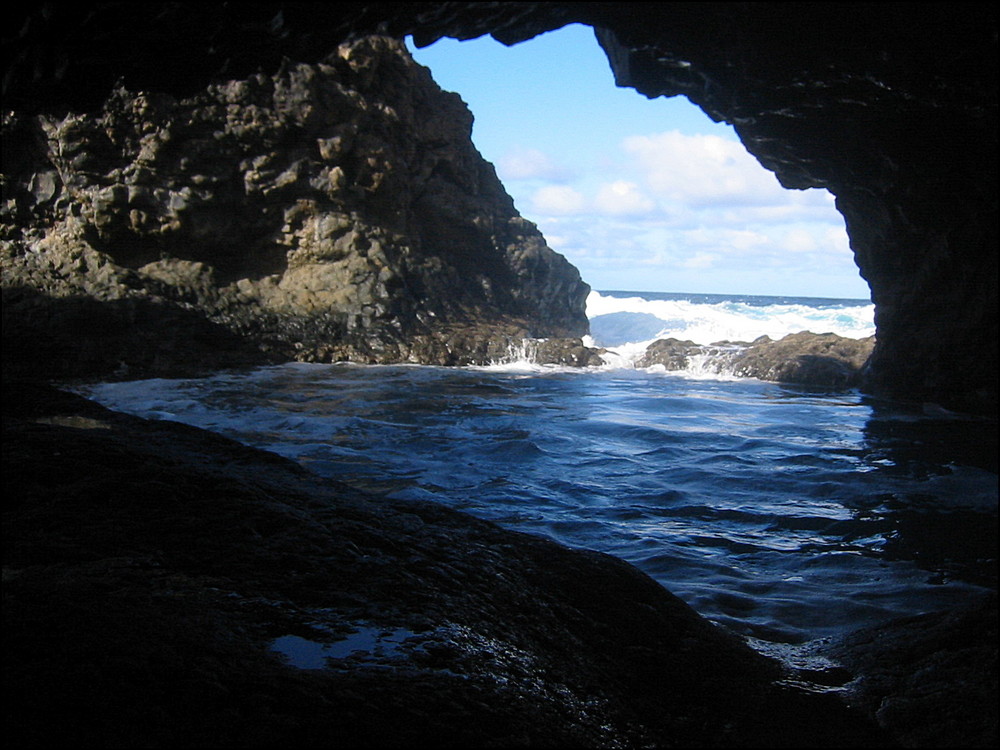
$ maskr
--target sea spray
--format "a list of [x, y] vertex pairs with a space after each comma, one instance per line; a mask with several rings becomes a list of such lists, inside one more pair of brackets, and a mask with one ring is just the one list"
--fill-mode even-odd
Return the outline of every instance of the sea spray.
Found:
[[774, 339], [802, 331], [817, 333], [831, 332], [849, 338], [865, 338], [874, 334], [874, 305], [863, 300], [721, 295], [689, 295], [660, 293], [594, 292], [588, 297], [587, 308], [592, 337], [597, 345], [610, 347], [628, 343], [667, 338], [675, 338], [705, 345], [723, 341], [752, 341], [764, 335]]
[[[865, 300], [722, 295], [693, 295], [662, 293], [606, 292], [593, 291], [588, 298], [588, 315], [592, 329], [587, 344], [604, 350], [601, 356], [607, 368], [653, 367], [654, 371], [667, 369], [687, 377], [736, 377], [736, 357], [749, 343], [766, 336], [774, 341], [797, 332], [833, 333], [846, 338], [861, 339], [874, 335], [873, 305]], [[683, 364], [667, 367], [647, 361], [647, 350], [655, 341], [675, 338], [680, 348], [689, 341]]]
[[506, 353], [498, 358], [491, 359], [490, 367], [501, 368], [511, 366], [534, 366], [538, 364], [538, 352], [540, 340], [530, 338], [508, 341]]

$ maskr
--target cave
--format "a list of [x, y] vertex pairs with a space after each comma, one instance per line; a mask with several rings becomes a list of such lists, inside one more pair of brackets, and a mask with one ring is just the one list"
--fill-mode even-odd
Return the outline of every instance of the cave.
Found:
[[213, 81], [278, 67], [283, 60], [318, 61], [340, 42], [373, 33], [412, 37], [419, 47], [445, 36], [467, 40], [487, 33], [508, 46], [573, 22], [591, 25], [618, 83], [648, 97], [685, 95], [716, 121], [730, 122], [748, 150], [788, 188], [826, 187], [843, 215], [860, 275], [868, 282], [876, 309], [877, 344], [866, 371], [864, 389], [874, 395], [940, 405], [958, 411], [992, 414], [996, 411], [997, 334], [996, 41], [995, 9], [983, 6], [889, 3], [859, 5], [751, 3], [394, 3], [114, 4], [49, 4], [21, 8], [8, 25], [13, 37], [5, 42], [4, 107], [21, 111], [86, 111], [97, 106], [119, 81], [134, 89], [187, 94]]
[[[996, 746], [996, 28], [993, 8], [939, 4], [617, 3], [45, 3], [9, 10], [4, 43], [3, 188], [0, 257], [3, 262], [4, 666], [9, 736], [20, 746], [361, 747]], [[731, 123], [747, 150], [788, 189], [825, 188], [834, 195], [876, 310], [877, 343], [857, 396], [867, 415], [857, 451], [835, 443], [836, 456], [865, 484], [845, 512], [881, 525], [871, 539], [887, 543], [883, 560], [931, 555], [919, 585], [943, 591], [953, 545], [975, 559], [985, 593], [861, 631], [841, 662], [788, 669], [710, 621], [625, 558], [495, 523], [421, 496], [384, 497], [216, 432], [110, 409], [70, 391], [81, 383], [191, 377], [342, 361], [324, 347], [374, 318], [416, 321], [403, 337], [369, 338], [371, 362], [398, 364], [400, 339], [426, 336], [425, 319], [446, 319], [464, 270], [488, 271], [467, 304], [493, 326], [491, 305], [519, 306], [570, 342], [588, 322], [579, 304], [587, 287], [568, 263], [559, 266], [531, 223], [509, 213], [467, 215], [482, 204], [428, 191], [424, 211], [401, 217], [377, 200], [368, 224], [316, 208], [315, 193], [294, 192], [312, 178], [293, 142], [288, 162], [247, 167], [273, 183], [288, 177], [288, 202], [247, 201], [223, 229], [263, 240], [242, 256], [228, 244], [184, 245], [149, 218], [187, 194], [92, 169], [87, 144], [38, 170], [36, 155], [52, 146], [39, 122], [99, 122], [118, 91], [133, 105], [217, 93], [239, 113], [253, 86], [328, 60], [341, 44], [374, 47], [491, 36], [510, 46], [574, 22], [591, 26], [619, 85], [646, 97], [685, 96], [716, 121]], [[342, 286], [346, 312], [315, 303], [312, 317], [246, 316], [220, 304], [213, 319], [199, 305], [220, 295], [211, 273], [254, 292], [285, 268], [281, 233], [318, 236], [360, 283]], [[939, 465], [965, 453], [975, 484], [950, 483], [950, 467], [930, 478], [950, 500], [982, 502], [975, 512], [928, 511], [926, 494], [873, 485], [868, 471], [922, 470], [924, 454]], [[517, 245], [521, 288], [504, 288], [508, 269], [438, 252], [441, 247], [471, 248], [483, 235], [470, 230], [500, 216], [497, 245]], [[848, 492], [838, 480], [820, 481], [794, 443], [790, 465], [805, 478], [793, 491], [775, 490], [778, 463], [767, 454], [762, 492], [779, 492], [799, 529], [803, 491]], [[88, 229], [85, 202], [60, 190], [82, 186], [123, 206], [118, 222]], [[406, 228], [431, 251], [401, 257], [422, 276], [370, 273], [400, 259], [389, 235]], [[451, 173], [420, 162], [439, 187], [464, 181], [470, 195], [496, 190], [484, 167]], [[481, 342], [447, 329], [427, 346], [433, 364], [467, 364], [448, 356]], [[349, 295], [364, 285], [394, 293], [415, 277], [427, 282], [392, 310]], [[388, 173], [361, 158], [338, 181], [362, 192]], [[280, 661], [288, 642], [340, 661], [331, 669]], [[328, 644], [355, 636], [383, 661], [337, 657]], [[712, 452], [731, 436], [734, 461], [745, 462], [749, 443], [721, 428], [704, 431]], [[837, 596], [824, 584], [810, 616], [833, 620]], [[854, 675], [872, 687], [852, 706], [835, 694]], [[406, 389], [377, 381], [348, 358], [343, 370], [393, 396]], [[470, 120], [444, 96], [431, 99], [434, 116]], [[59, 211], [60, 226], [82, 234], [48, 235], [46, 225]], [[381, 449], [359, 429], [365, 459]], [[448, 415], [418, 394], [413, 408]], [[483, 440], [517, 470], [500, 440]], [[839, 527], [846, 518], [821, 516], [816, 528]], [[754, 601], [719, 595], [734, 612]], [[314, 397], [307, 389], [286, 400], [294, 408]], [[524, 343], [527, 330], [514, 324], [503, 333]], [[441, 378], [465, 377], [466, 369], [439, 367]], [[327, 356], [300, 360], [302, 342]], [[242, 172], [229, 196], [249, 194]], [[422, 298], [445, 300], [435, 309], [410, 305]], [[202, 145], [216, 157], [211, 122]], [[376, 401], [344, 390], [364, 410]], [[133, 245], [137, 226], [151, 242]], [[679, 495], [674, 474], [664, 496]], [[575, 367], [589, 362], [581, 344]]]

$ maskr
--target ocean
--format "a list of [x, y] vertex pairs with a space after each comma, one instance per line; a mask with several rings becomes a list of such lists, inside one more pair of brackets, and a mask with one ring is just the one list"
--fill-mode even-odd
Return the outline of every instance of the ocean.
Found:
[[686, 372], [634, 367], [636, 357], [652, 339], [671, 337], [703, 344], [776, 337], [803, 330], [860, 338], [873, 335], [873, 306], [866, 300], [606, 292], [593, 292], [588, 301], [592, 343], [610, 348], [604, 366], [578, 369], [535, 364], [518, 352], [490, 366], [459, 368], [294, 363], [192, 379], [157, 379], [86, 386], [83, 393], [109, 407], [149, 418], [174, 420], [205, 428], [296, 460], [322, 476], [351, 483], [378, 496], [438, 502], [519, 530], [545, 535], [570, 546], [599, 550], [630, 561], [707, 617], [774, 655], [891, 618], [948, 608], [997, 585], [997, 422], [875, 399], [857, 392], [784, 385], [729, 375], [695, 361]]

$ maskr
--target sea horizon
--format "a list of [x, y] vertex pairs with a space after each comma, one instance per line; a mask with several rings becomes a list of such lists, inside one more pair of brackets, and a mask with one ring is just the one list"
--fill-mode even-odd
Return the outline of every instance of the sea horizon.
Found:
[[833, 296], [800, 295], [778, 294], [698, 292], [612, 289], [601, 288], [591, 285], [591, 290], [606, 296], [641, 296], [648, 297], [653, 296], [657, 299], [723, 298], [730, 300], [756, 300], [811, 301], [829, 303], [856, 303], [874, 305], [869, 298]]

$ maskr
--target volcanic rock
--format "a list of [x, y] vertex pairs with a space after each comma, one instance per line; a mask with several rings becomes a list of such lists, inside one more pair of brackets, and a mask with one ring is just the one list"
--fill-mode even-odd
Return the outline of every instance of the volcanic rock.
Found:
[[497, 747], [795, 746], [866, 747], [885, 744], [877, 728], [832, 697], [811, 694], [782, 683], [785, 671], [701, 617], [657, 583], [623, 561], [498, 527], [439, 505], [370, 496], [316, 476], [284, 459], [178, 423], [143, 421], [51, 389], [5, 385], [3, 431], [5, 490], [3, 564], [5, 738], [16, 747]]
[[[523, 337], [578, 337], [588, 331], [584, 308], [589, 289], [566, 259], [550, 250], [534, 225], [520, 217], [488, 164], [470, 143], [472, 117], [458, 95], [442, 92], [399, 42], [372, 36], [337, 48], [319, 64], [285, 63], [274, 73], [218, 83], [185, 100], [160, 93], [115, 89], [97, 112], [31, 118], [7, 113], [3, 141], [19, 153], [4, 165], [3, 247], [5, 336], [13, 351], [40, 371], [49, 363], [57, 376], [86, 362], [91, 370], [165, 373], [169, 357], [142, 357], [137, 350], [170, 336], [181, 319], [194, 332], [189, 359], [219, 365], [224, 353], [237, 348], [229, 364], [243, 364], [254, 347], [260, 360], [486, 363], [477, 353], [520, 332]], [[98, 343], [103, 327], [78, 339], [62, 335], [67, 299], [117, 332]], [[46, 358], [38, 343], [59, 340], [59, 359]], [[412, 345], [416, 339], [440, 342], [448, 357], [433, 356], [433, 346]], [[137, 325], [133, 309], [158, 309]]]
[[681, 370], [687, 368], [690, 361], [690, 357], [705, 352], [705, 347], [688, 340], [679, 340], [675, 338], [659, 339], [648, 346], [645, 352], [636, 362], [637, 367], [650, 367], [658, 364], [668, 370]]
[[830, 333], [816, 334], [807, 331], [788, 335], [775, 342], [765, 335], [748, 344], [744, 342], [720, 342], [710, 345], [701, 345], [672, 338], [656, 340], [635, 363], [639, 367], [661, 366], [668, 370], [680, 370], [688, 368], [693, 357], [702, 357], [704, 369], [709, 371], [784, 383], [841, 388], [855, 387], [860, 384], [863, 371], [875, 345], [874, 337], [853, 339]]
[[852, 339], [829, 333], [819, 334], [802, 332], [788, 335], [775, 342], [764, 337], [734, 356], [730, 365], [735, 374], [745, 377], [754, 377], [762, 380], [830, 387], [853, 387], [859, 384], [863, 369], [871, 354], [875, 344], [874, 337]]
[[858, 631], [834, 640], [827, 653], [849, 667], [857, 676], [848, 687], [858, 705], [864, 708], [905, 747], [989, 747], [996, 744], [998, 719], [996, 646], [997, 640], [997, 595], [993, 592], [966, 605], [944, 612], [929, 613], [893, 621]]

